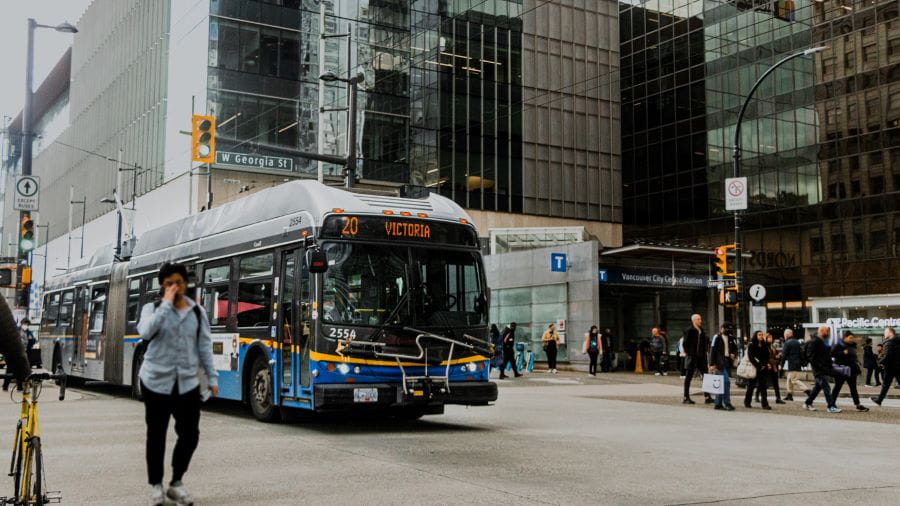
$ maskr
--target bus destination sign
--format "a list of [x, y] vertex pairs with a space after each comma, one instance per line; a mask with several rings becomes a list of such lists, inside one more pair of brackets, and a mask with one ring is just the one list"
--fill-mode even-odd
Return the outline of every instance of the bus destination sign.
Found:
[[409, 218], [404, 218], [372, 216], [340, 215], [330, 217], [325, 220], [320, 234], [323, 239], [357, 239], [422, 242], [436, 242], [469, 246], [477, 246], [477, 235], [472, 227], [460, 224]]

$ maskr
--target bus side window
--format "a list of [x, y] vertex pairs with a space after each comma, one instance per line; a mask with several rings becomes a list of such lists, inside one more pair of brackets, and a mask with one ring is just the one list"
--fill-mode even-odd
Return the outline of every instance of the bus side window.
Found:
[[202, 281], [201, 302], [206, 310], [211, 326], [223, 326], [227, 324], [230, 313], [230, 287], [231, 271], [230, 260], [222, 263], [204, 266]]
[[50, 300], [49, 304], [46, 308], [46, 315], [44, 319], [46, 320], [46, 324], [50, 327], [56, 326], [59, 312], [60, 293], [55, 293], [50, 296]]
[[238, 299], [236, 311], [238, 327], [266, 327], [270, 325], [272, 302], [273, 268], [274, 270], [273, 255], [272, 252], [250, 256], [246, 256], [240, 259], [240, 275], [238, 289]]
[[127, 322], [135, 322], [139, 319], [141, 307], [140, 301], [141, 291], [141, 278], [131, 278], [128, 283]]
[[63, 293], [59, 309], [58, 325], [65, 327], [71, 326], [74, 309], [73, 307], [74, 299], [74, 292], [70, 290]]
[[106, 302], [106, 286], [100, 286], [94, 287], [91, 294], [91, 298], [89, 332], [92, 334], [102, 334], [104, 330]]

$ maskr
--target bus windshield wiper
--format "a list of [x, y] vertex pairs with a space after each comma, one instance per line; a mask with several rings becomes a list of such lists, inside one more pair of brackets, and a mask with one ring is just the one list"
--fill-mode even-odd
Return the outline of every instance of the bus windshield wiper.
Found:
[[374, 332], [370, 338], [371, 343], [381, 338], [384, 332], [392, 320], [407, 301], [414, 290], [416, 291], [425, 287], [425, 283], [423, 282], [419, 284], [411, 286], [401, 297], [396, 305], [389, 314], [382, 325]]

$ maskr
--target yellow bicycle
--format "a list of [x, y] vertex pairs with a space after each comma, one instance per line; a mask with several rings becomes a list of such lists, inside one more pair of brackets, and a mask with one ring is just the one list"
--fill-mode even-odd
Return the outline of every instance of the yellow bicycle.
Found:
[[14, 498], [0, 498], [0, 504], [29, 505], [42, 505], [52, 502], [61, 502], [58, 493], [49, 493], [44, 490], [45, 481], [38, 414], [38, 401], [42, 388], [42, 382], [46, 380], [55, 380], [59, 385], [59, 401], [65, 400], [66, 374], [53, 375], [48, 373], [36, 373], [28, 376], [22, 388], [21, 414], [16, 426], [16, 433], [10, 465], [9, 476], [13, 476], [15, 484]]

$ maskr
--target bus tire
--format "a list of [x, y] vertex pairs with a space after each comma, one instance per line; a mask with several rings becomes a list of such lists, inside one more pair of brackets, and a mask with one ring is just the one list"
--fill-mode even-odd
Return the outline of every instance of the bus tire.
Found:
[[265, 422], [273, 422], [278, 419], [279, 411], [273, 400], [274, 395], [273, 390], [273, 381], [271, 370], [264, 354], [257, 354], [253, 361], [247, 388], [247, 398], [254, 416], [259, 420]]
[[132, 365], [132, 373], [131, 377], [132, 385], [132, 397], [139, 401], [143, 401], [143, 394], [139, 374], [143, 362], [145, 350], [144, 348], [138, 348], [138, 351], [135, 353]]

